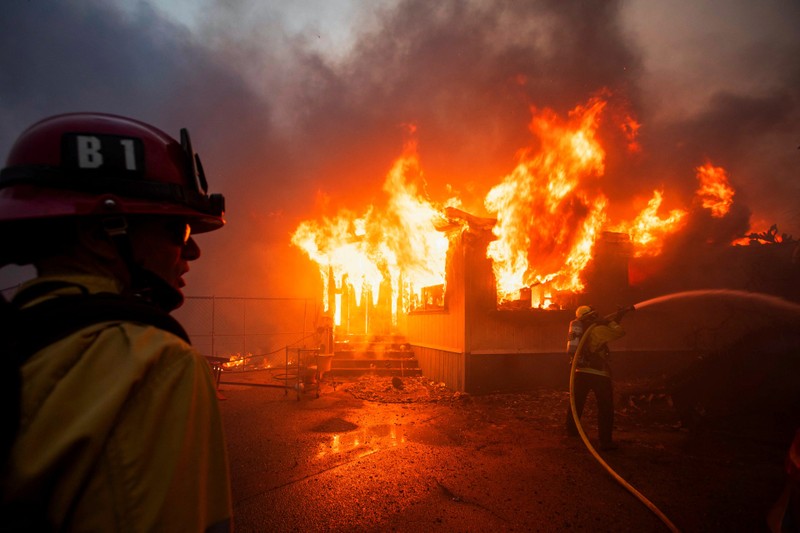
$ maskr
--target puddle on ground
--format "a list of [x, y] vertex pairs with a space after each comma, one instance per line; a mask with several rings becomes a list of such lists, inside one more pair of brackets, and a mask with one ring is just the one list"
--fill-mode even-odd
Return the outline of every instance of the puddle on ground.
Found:
[[357, 457], [362, 457], [386, 449], [396, 447], [406, 442], [407, 438], [403, 426], [392, 424], [382, 424], [345, 432], [336, 432], [327, 440], [320, 443], [318, 449], [317, 458], [340, 454], [346, 454], [354, 452]]
[[339, 454], [349, 454], [353, 453], [359, 458], [379, 451], [396, 447], [408, 442], [434, 446], [451, 446], [460, 444], [458, 436], [449, 435], [430, 425], [407, 426], [399, 424], [381, 424], [365, 427], [361, 427], [340, 418], [332, 418], [316, 426], [312, 431], [324, 433], [332, 433], [329, 438], [319, 443], [317, 454], [318, 458]]

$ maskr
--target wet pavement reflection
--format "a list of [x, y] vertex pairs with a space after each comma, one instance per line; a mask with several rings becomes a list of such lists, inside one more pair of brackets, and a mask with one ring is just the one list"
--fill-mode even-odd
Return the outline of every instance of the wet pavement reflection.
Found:
[[353, 452], [357, 452], [357, 457], [363, 457], [382, 450], [399, 446], [406, 442], [404, 427], [396, 425], [381, 424], [364, 428], [356, 428], [346, 433], [333, 433], [327, 442], [320, 443], [317, 455], [318, 459], [330, 455]]
[[[364, 400], [343, 389], [324, 389], [318, 399], [314, 394], [285, 394], [282, 389], [223, 383], [221, 408], [228, 441], [236, 532], [328, 531], [461, 531], [661, 531], [661, 521], [624, 491], [596, 464], [579, 441], [563, 436], [564, 393], [555, 392], [547, 396], [445, 400], [388, 403]], [[759, 509], [772, 500], [771, 487], [782, 483], [780, 465], [772, 476], [764, 475], [763, 464], [752, 464], [729, 451], [729, 460], [719, 460], [720, 443], [711, 443], [709, 457], [685, 454], [685, 436], [663, 425], [617, 428], [622, 449], [606, 459], [627, 476], [677, 524], [688, 530], [705, 530], [709, 526], [755, 531], [764, 523]], [[733, 502], [735, 487], [747, 487], [746, 494]], [[719, 482], [728, 487], [725, 500], [719, 498]], [[779, 466], [783, 457], [756, 457], [764, 462], [774, 459]], [[576, 494], [594, 494], [575, 505]], [[763, 502], [753, 501], [753, 494], [764, 494]]]

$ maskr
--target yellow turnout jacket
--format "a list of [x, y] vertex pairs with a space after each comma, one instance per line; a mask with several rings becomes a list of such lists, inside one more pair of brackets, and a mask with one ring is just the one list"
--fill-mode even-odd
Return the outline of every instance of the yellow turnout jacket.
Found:
[[581, 349], [581, 359], [587, 362], [584, 364], [578, 363], [576, 368], [576, 372], [588, 373], [610, 377], [611, 371], [608, 361], [608, 356], [607, 343], [625, 336], [625, 332], [621, 325], [614, 320], [606, 324], [597, 324], [584, 334], [588, 335]]
[[[4, 509], [17, 513], [16, 519], [43, 522], [50, 528], [67, 531], [126, 532], [162, 531], [167, 532], [228, 531], [232, 514], [228, 463], [214, 381], [206, 359], [178, 336], [155, 327], [131, 322], [111, 321], [93, 324], [36, 352], [22, 367], [23, 386], [21, 424], [3, 480], [2, 497]], [[58, 277], [81, 286], [90, 292], [119, 292], [114, 280], [91, 276]], [[6, 512], [0, 519], [0, 530], [5, 530], [10, 518]], [[21, 288], [53, 279], [39, 277]], [[66, 293], [81, 292], [76, 288], [55, 291]]]

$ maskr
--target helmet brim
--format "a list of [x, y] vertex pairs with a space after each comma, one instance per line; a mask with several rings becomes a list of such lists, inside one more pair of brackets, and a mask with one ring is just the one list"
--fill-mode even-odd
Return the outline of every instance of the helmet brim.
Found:
[[0, 189], [0, 222], [47, 218], [89, 216], [132, 215], [174, 216], [185, 218], [191, 226], [193, 234], [219, 230], [225, 223], [223, 216], [216, 216], [200, 212], [189, 207], [176, 204], [158, 203], [143, 199], [139, 199], [108, 194], [98, 195], [63, 189], [47, 189], [45, 194], [42, 188], [34, 185], [20, 184]]

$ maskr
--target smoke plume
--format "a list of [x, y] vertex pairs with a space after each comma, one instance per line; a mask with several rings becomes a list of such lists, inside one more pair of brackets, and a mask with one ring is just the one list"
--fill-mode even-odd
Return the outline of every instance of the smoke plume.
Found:
[[[645, 57], [632, 33], [624, 27], [626, 2], [475, 0], [401, 0], [355, 9], [353, 17], [359, 24], [341, 53], [326, 50], [324, 21], [289, 32], [274, 5], [257, 2], [209, 2], [192, 27], [180, 24], [144, 1], [130, 8], [105, 1], [11, 2], [0, 21], [0, 150], [6, 154], [18, 132], [39, 118], [60, 112], [90, 110], [134, 116], [174, 134], [189, 126], [214, 190], [228, 197], [228, 227], [198, 239], [205, 252], [189, 276], [189, 294], [316, 296], [315, 268], [288, 241], [301, 220], [382, 202], [382, 181], [414, 125], [428, 195], [440, 202], [453, 190], [464, 199], [464, 209], [483, 216], [485, 193], [513, 168], [519, 150], [536, 144], [528, 128], [532, 109], [551, 108], [562, 115], [597, 94], [608, 94], [609, 104], [603, 131], [608, 160], [602, 186], [611, 200], [611, 214], [625, 215], [633, 196], [647, 197], [655, 186], [665, 188], [665, 203], [689, 205], [697, 184], [694, 169], [708, 160], [727, 169], [737, 193], [731, 217], [712, 226], [710, 236], [684, 237], [681, 246], [733, 237], [747, 231], [751, 215], [800, 236], [798, 123], [800, 118], [800, 39], [751, 49], [752, 65], [767, 56], [780, 71], [770, 87], [752, 92], [720, 91], [699, 112], [670, 119], [670, 102], [644, 97]], [[617, 120], [632, 115], [641, 124], [639, 153], [628, 153]], [[708, 233], [709, 225], [696, 218], [688, 227], [691, 234]], [[795, 7], [786, 16], [799, 18]]]

